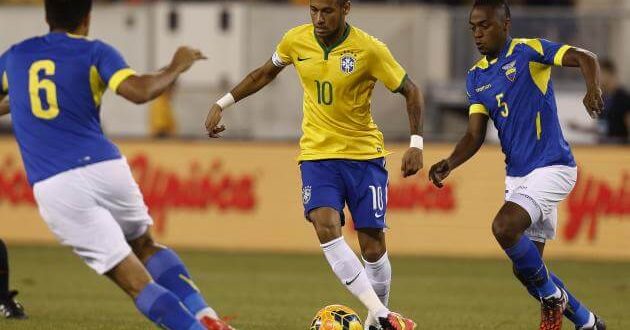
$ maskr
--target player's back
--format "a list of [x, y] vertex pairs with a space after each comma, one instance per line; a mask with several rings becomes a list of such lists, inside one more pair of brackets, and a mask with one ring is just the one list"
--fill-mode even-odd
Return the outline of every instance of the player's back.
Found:
[[100, 125], [100, 102], [108, 84], [114, 91], [125, 78], [133, 74], [119, 54], [111, 47], [102, 42], [63, 33], [51, 33], [44, 36], [32, 38], [15, 45], [0, 58], [0, 72], [5, 76], [3, 89], [9, 93], [12, 119], [15, 133], [22, 154], [29, 180], [33, 184], [54, 175], [74, 168], [121, 157], [120, 152], [104, 135]]

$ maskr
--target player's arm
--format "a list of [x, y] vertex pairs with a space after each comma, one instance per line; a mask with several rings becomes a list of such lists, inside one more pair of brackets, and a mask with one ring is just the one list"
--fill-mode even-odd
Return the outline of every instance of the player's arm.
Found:
[[411, 79], [407, 77], [403, 83], [400, 93], [405, 97], [407, 111], [410, 127], [411, 142], [410, 147], [406, 152], [403, 158], [401, 169], [403, 177], [414, 175], [423, 167], [423, 156], [422, 152], [423, 146], [422, 138], [423, 134], [423, 108], [424, 100], [421, 92]]
[[444, 187], [442, 182], [450, 173], [450, 172], [474, 156], [483, 144], [485, 140], [488, 118], [487, 114], [479, 113], [470, 113], [467, 131], [457, 144], [453, 152], [448, 158], [441, 161], [432, 166], [429, 172], [429, 178], [431, 182], [439, 188]]
[[4, 52], [6, 53], [0, 54], [0, 117], [10, 113], [10, 110], [8, 100], [8, 78], [6, 73], [6, 69], [7, 57], [8, 52]]
[[235, 87], [227, 94], [212, 106], [206, 120], [205, 125], [208, 136], [212, 138], [217, 138], [221, 136], [217, 135], [225, 130], [225, 125], [219, 125], [223, 110], [235, 103], [257, 92], [274, 80], [279, 73], [283, 70], [284, 66], [276, 65], [271, 58], [265, 64], [251, 72]]
[[6, 115], [10, 113], [9, 100], [9, 98], [4, 94], [0, 93], [0, 117]]
[[587, 93], [583, 100], [584, 105], [592, 118], [597, 118], [602, 114], [604, 105], [602, 94], [600, 78], [600, 68], [597, 55], [587, 50], [571, 47], [565, 54], [562, 59], [562, 66], [573, 67], [579, 67], [586, 83], [587, 89]]
[[150, 101], [156, 98], [164, 92], [167, 88], [173, 84], [180, 75], [188, 70], [195, 62], [206, 58], [199, 50], [186, 47], [180, 47], [174, 55], [170, 65], [154, 73], [139, 75], [133, 75], [124, 80], [119, 86], [116, 92], [126, 99], [136, 104], [142, 104]]

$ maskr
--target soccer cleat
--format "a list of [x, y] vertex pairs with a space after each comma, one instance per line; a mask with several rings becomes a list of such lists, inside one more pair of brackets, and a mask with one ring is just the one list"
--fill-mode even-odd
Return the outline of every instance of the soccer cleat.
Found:
[[15, 297], [18, 293], [18, 291], [10, 291], [6, 298], [0, 298], [0, 315], [1, 315], [8, 319], [26, 319], [27, 315], [25, 314], [23, 306], [15, 300]]
[[383, 330], [411, 330], [416, 329], [416, 323], [410, 319], [405, 318], [399, 314], [392, 312], [390, 312], [386, 318], [379, 318], [380, 324]]
[[576, 325], [576, 330], [606, 330], [606, 326], [605, 322], [601, 318], [594, 314], [593, 314], [595, 318], [595, 325], [592, 327], [587, 328], [583, 327], [577, 327]]
[[200, 319], [200, 322], [209, 330], [236, 330], [232, 327], [226, 322], [220, 319], [218, 319], [212, 318], [208, 316], [205, 316]]
[[541, 317], [540, 330], [562, 330], [563, 314], [567, 307], [568, 303], [568, 298], [566, 292], [562, 289], [560, 289], [561, 295], [559, 298], [554, 298], [554, 297], [541, 300]]
[[368, 313], [368, 315], [364, 323], [364, 330], [382, 330], [382, 328], [379, 323], [379, 321], [375, 318], [373, 317], [371, 313]]

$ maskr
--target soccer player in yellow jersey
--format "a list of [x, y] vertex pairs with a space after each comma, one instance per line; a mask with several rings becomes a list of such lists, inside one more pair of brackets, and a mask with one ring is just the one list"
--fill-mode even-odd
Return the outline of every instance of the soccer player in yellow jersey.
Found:
[[[210, 137], [217, 137], [225, 128], [220, 122], [223, 110], [234, 103], [258, 91], [269, 83], [288, 65], [295, 65], [304, 91], [304, 97], [301, 148], [299, 158], [303, 184], [302, 188], [305, 217], [313, 224], [326, 258], [339, 279], [369, 310], [366, 329], [412, 329], [416, 326], [412, 321], [390, 311], [387, 307], [391, 277], [391, 267], [387, 256], [384, 231], [388, 181], [384, 157], [389, 154], [384, 147], [383, 136], [374, 122], [370, 112], [370, 98], [376, 81], [380, 80], [392, 92], [401, 93], [406, 100], [411, 132], [411, 145], [404, 155], [401, 170], [405, 177], [416, 174], [422, 167], [422, 95], [384, 44], [361, 30], [346, 23], [345, 18], [351, 7], [350, 0], [310, 0], [310, 11], [312, 24], [302, 25], [288, 31], [280, 42], [273, 56], [262, 66], [252, 72], [230, 92], [213, 105], [206, 121], [206, 128]], [[344, 223], [343, 208], [347, 203], [357, 231], [365, 267], [343, 239], [341, 229]]]

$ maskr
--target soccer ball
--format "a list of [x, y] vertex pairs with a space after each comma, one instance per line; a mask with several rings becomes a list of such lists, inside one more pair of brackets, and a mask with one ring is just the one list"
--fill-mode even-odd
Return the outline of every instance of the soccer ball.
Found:
[[322, 308], [316, 315], [311, 324], [310, 330], [363, 330], [363, 328], [360, 320], [358, 314], [348, 307], [341, 305], [332, 305]]

